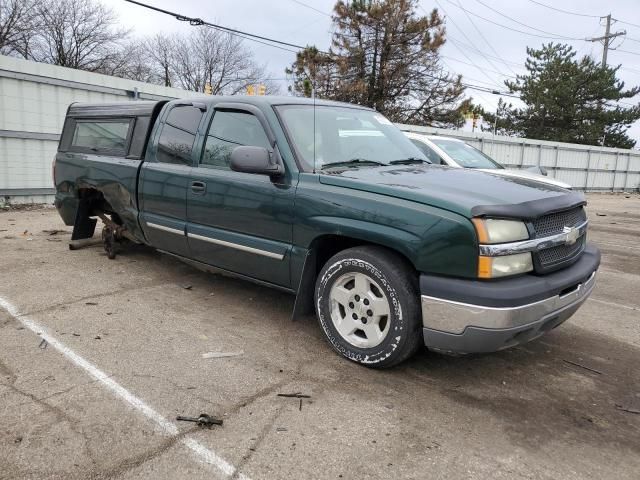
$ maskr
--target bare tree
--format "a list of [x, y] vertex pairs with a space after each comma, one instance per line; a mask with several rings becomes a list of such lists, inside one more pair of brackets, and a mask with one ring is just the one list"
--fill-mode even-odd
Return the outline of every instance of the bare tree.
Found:
[[241, 39], [224, 32], [202, 26], [187, 36], [174, 37], [173, 42], [172, 69], [178, 84], [188, 90], [203, 92], [206, 84], [210, 84], [214, 95], [243, 93], [248, 85], [263, 84], [273, 91], [276, 87], [266, 79], [265, 68], [257, 63], [249, 49], [245, 47]]
[[115, 12], [99, 2], [90, 0], [42, 0], [35, 5], [35, 13], [39, 19], [39, 27], [31, 39], [25, 52], [21, 52], [25, 57], [36, 61], [91, 71], [108, 73], [117, 61], [123, 42], [128, 36], [128, 31], [118, 27], [118, 20]]
[[144, 42], [137, 40], [133, 40], [125, 43], [112, 55], [100, 72], [105, 74], [138, 81], [157, 84], [161, 83], [161, 79], [153, 63], [149, 61], [148, 54]]
[[129, 39], [129, 31], [121, 28], [115, 12], [97, 0], [0, 0], [0, 53], [19, 55], [31, 60], [169, 86], [174, 86], [204, 93], [206, 85], [211, 85], [212, 94], [231, 94], [244, 93], [248, 85], [266, 85], [266, 93], [277, 93], [279, 89], [277, 84], [267, 79], [265, 67], [259, 64], [240, 38], [208, 27], [200, 27], [184, 35], [166, 35], [161, 33], [145, 39]]
[[173, 86], [175, 74], [173, 70], [173, 61], [175, 49], [175, 38], [159, 33], [152, 37], [146, 39], [143, 43], [143, 49], [150, 67], [153, 71], [156, 78], [155, 83], [159, 83], [165, 86]]
[[34, 32], [37, 24], [33, 0], [0, 0], [0, 54], [18, 54], [25, 46]]

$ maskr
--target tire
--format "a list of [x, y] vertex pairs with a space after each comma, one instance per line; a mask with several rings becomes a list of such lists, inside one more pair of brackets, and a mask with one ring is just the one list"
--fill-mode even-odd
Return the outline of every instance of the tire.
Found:
[[423, 344], [421, 331], [422, 321], [416, 275], [402, 257], [387, 249], [375, 246], [364, 246], [347, 249], [335, 255], [325, 264], [317, 278], [315, 290], [315, 305], [318, 321], [330, 345], [340, 354], [350, 360], [372, 368], [386, 368], [399, 364], [413, 355]]

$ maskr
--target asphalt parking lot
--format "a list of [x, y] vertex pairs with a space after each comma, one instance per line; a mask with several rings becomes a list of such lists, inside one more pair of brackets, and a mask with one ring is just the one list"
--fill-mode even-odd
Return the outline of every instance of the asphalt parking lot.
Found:
[[[206, 274], [147, 248], [134, 248], [109, 261], [100, 246], [71, 252], [67, 247], [70, 231], [51, 208], [0, 212], [0, 479], [224, 478], [277, 479], [281, 478], [536, 479], [640, 479], [640, 195], [589, 195], [590, 237], [604, 252], [594, 295], [572, 319], [540, 340], [496, 354], [455, 358], [424, 352], [394, 370], [372, 371], [339, 358], [329, 347], [312, 317], [291, 323], [293, 296], [220, 275]], [[195, 415], [204, 412], [224, 418], [224, 425], [208, 429], [175, 421], [176, 414]], [[202, 358], [207, 352], [236, 352], [227, 358]], [[311, 396], [300, 400], [276, 395], [296, 392]]]

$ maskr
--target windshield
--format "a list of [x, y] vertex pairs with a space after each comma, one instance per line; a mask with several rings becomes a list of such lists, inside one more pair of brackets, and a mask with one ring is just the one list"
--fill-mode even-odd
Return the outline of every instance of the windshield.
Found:
[[315, 123], [314, 121], [314, 105], [288, 105], [276, 107], [305, 171], [319, 170], [335, 163], [345, 167], [345, 162], [352, 162], [351, 167], [363, 167], [370, 168], [380, 164], [387, 165], [399, 160], [414, 159], [420, 161], [428, 161], [422, 152], [416, 147], [387, 119], [377, 112], [357, 108], [326, 106], [315, 106]]
[[493, 169], [502, 169], [505, 168], [479, 150], [466, 143], [460, 141], [435, 138], [431, 137], [430, 140], [441, 149], [445, 151], [454, 161], [464, 168]]

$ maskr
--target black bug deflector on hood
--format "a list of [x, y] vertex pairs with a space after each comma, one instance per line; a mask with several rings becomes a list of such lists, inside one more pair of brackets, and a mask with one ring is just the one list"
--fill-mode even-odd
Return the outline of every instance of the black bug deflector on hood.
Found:
[[572, 191], [565, 195], [559, 196], [555, 196], [521, 203], [513, 204], [481, 205], [471, 208], [471, 213], [473, 217], [477, 217], [486, 216], [504, 218], [513, 218], [527, 220], [531, 220], [541, 216], [567, 210], [587, 203], [583, 193]]

